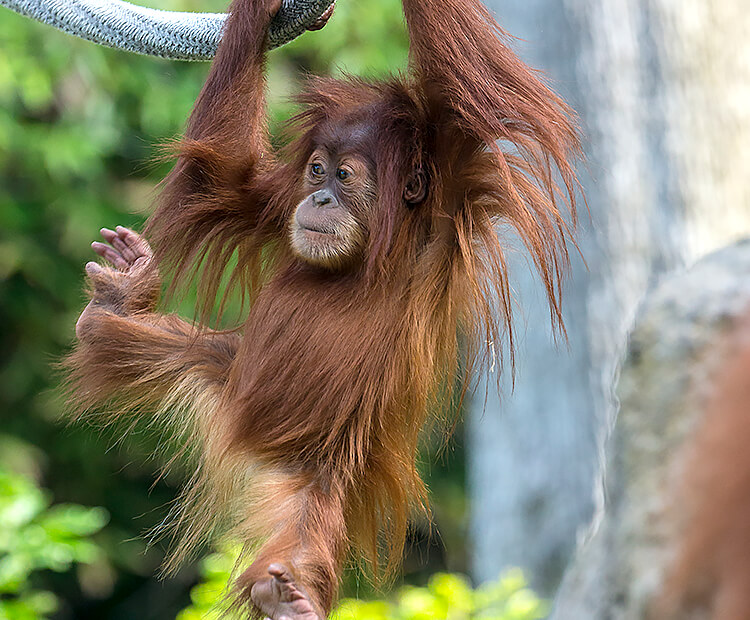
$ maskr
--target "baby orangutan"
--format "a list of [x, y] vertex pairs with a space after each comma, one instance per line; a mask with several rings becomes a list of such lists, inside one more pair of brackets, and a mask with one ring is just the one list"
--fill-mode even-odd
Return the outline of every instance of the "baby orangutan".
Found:
[[[409, 74], [371, 83], [356, 79], [312, 79], [298, 99], [304, 110], [290, 122], [291, 142], [278, 154], [270, 146], [265, 123], [264, 62], [269, 22], [279, 0], [235, 0], [216, 59], [193, 111], [159, 204], [147, 225], [144, 238], [127, 229], [102, 230], [105, 242], [93, 247], [110, 265], [87, 264], [92, 297], [77, 326], [78, 346], [69, 361], [74, 396], [81, 411], [107, 404], [112, 412], [155, 410], [165, 426], [195, 443], [199, 461], [176, 520], [181, 535], [174, 562], [219, 530], [243, 540], [252, 559], [235, 581], [236, 602], [252, 617], [322, 620], [331, 611], [346, 560], [365, 559], [382, 576], [399, 565], [409, 512], [426, 506], [425, 490], [414, 464], [421, 429], [430, 411], [437, 414], [476, 363], [486, 360], [488, 344], [511, 335], [511, 303], [503, 247], [497, 236], [498, 222], [514, 227], [530, 254], [546, 288], [553, 322], [560, 324], [559, 285], [567, 262], [565, 210], [575, 213], [577, 137], [569, 109], [508, 49], [504, 35], [479, 0], [403, 0], [411, 46]], [[199, 317], [209, 317], [226, 271], [229, 290], [238, 287], [250, 304], [242, 329], [220, 332], [155, 311], [160, 289], [158, 266], [178, 283], [190, 282], [198, 268]]]

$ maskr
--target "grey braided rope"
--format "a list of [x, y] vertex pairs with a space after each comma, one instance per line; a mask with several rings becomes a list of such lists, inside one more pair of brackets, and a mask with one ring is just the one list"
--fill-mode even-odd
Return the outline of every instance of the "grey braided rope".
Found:
[[[215, 54], [227, 14], [164, 11], [142, 7], [120, 0], [0, 0], [0, 5], [76, 36], [105, 46], [137, 53], [179, 60], [210, 60]], [[300, 35], [320, 17], [331, 4], [332, 0], [283, 0], [282, 7], [271, 23], [269, 34], [269, 47], [274, 48], [283, 45]]]

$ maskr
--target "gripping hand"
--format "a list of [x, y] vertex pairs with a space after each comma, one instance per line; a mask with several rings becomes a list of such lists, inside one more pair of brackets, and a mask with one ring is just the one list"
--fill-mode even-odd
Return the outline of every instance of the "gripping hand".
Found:
[[104, 228], [100, 231], [107, 244], [96, 241], [92, 243], [92, 249], [110, 265], [104, 265], [94, 262], [87, 263], [86, 270], [90, 286], [91, 300], [76, 324], [76, 332], [79, 338], [85, 333], [87, 321], [98, 308], [124, 316], [153, 309], [158, 299], [160, 290], [160, 280], [152, 250], [144, 238], [131, 230], [118, 226], [114, 231]]

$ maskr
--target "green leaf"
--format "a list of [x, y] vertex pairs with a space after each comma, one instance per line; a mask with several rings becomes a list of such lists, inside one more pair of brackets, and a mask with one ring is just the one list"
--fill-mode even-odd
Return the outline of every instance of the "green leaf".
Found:
[[19, 476], [14, 476], [0, 471], [0, 529], [17, 528], [31, 521], [48, 506], [49, 500], [43, 493], [30, 482]]
[[108, 514], [103, 508], [86, 508], [81, 506], [69, 504], [61, 504], [53, 507], [39, 519], [39, 524], [47, 531], [50, 536], [66, 537], [71, 536], [88, 536], [101, 530], [106, 524], [109, 518]]
[[27, 580], [34, 568], [34, 564], [29, 557], [21, 554], [7, 555], [0, 557], [0, 593], [11, 593], [18, 592]]

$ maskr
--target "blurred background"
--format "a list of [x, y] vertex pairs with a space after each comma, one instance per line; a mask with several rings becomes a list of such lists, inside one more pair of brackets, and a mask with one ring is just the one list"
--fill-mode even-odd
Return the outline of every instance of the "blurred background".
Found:
[[[604, 498], [600, 484], [604, 445], [617, 411], [611, 387], [639, 301], [660, 279], [750, 232], [750, 16], [745, 0], [488, 0], [487, 4], [510, 33], [521, 56], [540, 70], [579, 113], [588, 162], [580, 171], [589, 207], [583, 210], [571, 277], [564, 296], [568, 342], [553, 340], [541, 289], [521, 253], [512, 258], [521, 339], [513, 390], [508, 376], [480, 383], [450, 444], [427, 437], [422, 463], [432, 492], [435, 527], [431, 536], [426, 524], [414, 524], [402, 581], [422, 587], [439, 570], [468, 575], [474, 584], [494, 581], [510, 567], [520, 567], [541, 597], [553, 597], [576, 546], [601, 514]], [[151, 163], [159, 144], [179, 134], [208, 69], [208, 64], [172, 62], [99, 48], [0, 8], [0, 617], [168, 620], [191, 604], [190, 591], [200, 580], [223, 574], [224, 564], [192, 565], [164, 582], [156, 578], [165, 549], [160, 541], [148, 546], [143, 534], [165, 517], [182, 481], [179, 470], [158, 478], [160, 462], [151, 456], [159, 440], [144, 432], [125, 437], [124, 429], [99, 430], [64, 423], [56, 364], [71, 346], [74, 322], [83, 305], [83, 265], [93, 257], [89, 245], [102, 226], [142, 226], [166, 167]], [[268, 78], [272, 131], [294, 110], [287, 97], [295, 91], [301, 74], [349, 72], [374, 77], [406, 67], [408, 45], [397, 0], [339, 0], [335, 15], [322, 33], [310, 33], [271, 54]], [[227, 5], [215, 0], [149, 0], [140, 4], [173, 10], [224, 11]], [[365, 582], [353, 577], [345, 586], [345, 595], [371, 596]], [[545, 615], [532, 599], [527, 599], [524, 619]], [[507, 588], [523, 589], [519, 578]]]

